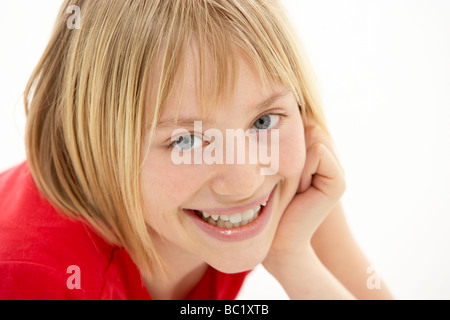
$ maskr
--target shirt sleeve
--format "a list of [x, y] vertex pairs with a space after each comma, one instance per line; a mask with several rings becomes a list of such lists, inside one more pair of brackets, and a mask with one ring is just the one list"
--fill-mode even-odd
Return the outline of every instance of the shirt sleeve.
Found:
[[68, 281], [70, 274], [62, 273], [46, 265], [31, 262], [13, 261], [0, 261], [0, 300], [62, 300], [87, 299], [84, 290], [75, 288], [68, 288], [72, 287]]

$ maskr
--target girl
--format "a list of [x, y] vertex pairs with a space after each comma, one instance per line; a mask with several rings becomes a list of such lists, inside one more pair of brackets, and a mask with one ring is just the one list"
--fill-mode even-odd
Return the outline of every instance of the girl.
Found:
[[[31, 78], [25, 91], [27, 161], [0, 175], [0, 298], [81, 299], [234, 299], [248, 272], [260, 263], [278, 280], [292, 299], [315, 299], [390, 298], [384, 285], [374, 291], [367, 287], [368, 263], [350, 235], [340, 202], [345, 186], [343, 171], [335, 155], [317, 94], [314, 89], [307, 63], [278, 0], [136, 0], [122, 1], [68, 0], [63, 3], [49, 44]], [[230, 129], [252, 130], [254, 136], [244, 136], [244, 147], [254, 138], [278, 162], [274, 173], [261, 174], [269, 165], [263, 161], [176, 163], [172, 155], [179, 154], [189, 157], [196, 151], [206, 152], [212, 145], [214, 152], [223, 152], [218, 137]], [[226, 138], [226, 157], [235, 147]], [[194, 121], [202, 121], [202, 130], [193, 131]], [[264, 134], [270, 134], [270, 144], [261, 144]]]

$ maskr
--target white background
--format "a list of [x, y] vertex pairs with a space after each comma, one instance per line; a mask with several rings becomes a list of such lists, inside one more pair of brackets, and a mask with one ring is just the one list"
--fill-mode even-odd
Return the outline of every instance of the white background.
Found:
[[[337, 144], [340, 159], [346, 171], [347, 190], [343, 200], [349, 224], [356, 239], [368, 257], [378, 269], [393, 294], [399, 299], [450, 299], [450, 28], [450, 0], [283, 0], [297, 28], [316, 73], [320, 86], [330, 129]], [[23, 136], [25, 119], [22, 94], [27, 81], [47, 43], [61, 0], [27, 1], [0, 0], [0, 172], [25, 159]], [[259, 266], [249, 277], [239, 297], [246, 299], [285, 299], [286, 295], [275, 281]]]

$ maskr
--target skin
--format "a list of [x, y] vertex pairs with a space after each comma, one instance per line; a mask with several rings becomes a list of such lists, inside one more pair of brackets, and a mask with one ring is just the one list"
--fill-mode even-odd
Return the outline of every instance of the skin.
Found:
[[[178, 118], [195, 118], [203, 121], [203, 131], [214, 127], [225, 135], [225, 129], [250, 129], [263, 114], [281, 112], [286, 115], [280, 118], [275, 127], [279, 130], [279, 169], [276, 175], [260, 175], [259, 164], [189, 164], [175, 165], [171, 160], [170, 138], [173, 131], [181, 127], [158, 128], [142, 167], [142, 182], [147, 220], [157, 249], [166, 263], [166, 270], [145, 280], [149, 293], [156, 299], [182, 299], [200, 279], [209, 265], [223, 272], [234, 273], [251, 269], [261, 263], [281, 284], [292, 299], [317, 298], [333, 298], [342, 299], [358, 297], [364, 298], [367, 293], [364, 289], [367, 277], [364, 267], [368, 263], [354, 244], [353, 240], [346, 237], [336, 246], [330, 235], [334, 236], [348, 233], [339, 200], [345, 190], [344, 173], [333, 152], [331, 142], [311, 118], [302, 117], [293, 93], [280, 86], [271, 87], [264, 90], [257, 73], [248, 60], [240, 58], [240, 71], [234, 96], [209, 119], [202, 118], [197, 108], [196, 52], [195, 48], [188, 54], [185, 88], [181, 94], [182, 107]], [[184, 212], [182, 208], [230, 207], [248, 203], [270, 192], [275, 185], [274, 207], [267, 227], [254, 237], [246, 240], [231, 242], [224, 242], [211, 237], [198, 228]], [[270, 94], [284, 92], [282, 96], [262, 112], [257, 113], [251, 108]], [[173, 109], [166, 108], [160, 120], [168, 120], [174, 117]], [[354, 286], [350, 275], [355, 270], [359, 271], [360, 281]], [[150, 113], [157, 97], [149, 96], [147, 103]], [[341, 257], [333, 255], [334, 249], [347, 250]], [[353, 270], [348, 270], [345, 261], [350, 255]], [[317, 241], [311, 241], [317, 230]], [[194, 128], [185, 128], [192, 132]], [[206, 126], [205, 120], [211, 121]]]

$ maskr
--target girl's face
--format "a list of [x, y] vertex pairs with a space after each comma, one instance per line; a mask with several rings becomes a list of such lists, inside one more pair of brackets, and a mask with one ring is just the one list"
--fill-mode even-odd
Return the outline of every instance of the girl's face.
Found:
[[[169, 125], [176, 114], [167, 106], [159, 121], [165, 125], [158, 126], [147, 156], [144, 161], [141, 175], [147, 221], [151, 229], [160, 255], [172, 261], [186, 257], [207, 263], [221, 272], [233, 273], [251, 269], [263, 261], [269, 250], [284, 210], [296, 193], [306, 157], [303, 123], [294, 94], [282, 87], [273, 87], [265, 90], [254, 68], [244, 59], [239, 60], [240, 70], [235, 92], [230, 102], [220, 108], [208, 119], [202, 118], [197, 106], [195, 54], [191, 53], [188, 57], [185, 87], [181, 95], [181, 107], [178, 122], [188, 119], [185, 124]], [[243, 164], [237, 161], [237, 142], [226, 140], [226, 129], [248, 129], [267, 130], [269, 143], [265, 154], [273, 161], [277, 161], [276, 174], [263, 175], [260, 169], [271, 165], [248, 161], [248, 143], [245, 150], [247, 155]], [[223, 135], [223, 163], [177, 164], [173, 160], [172, 152], [204, 150], [210, 142], [202, 141], [203, 135], [210, 128]], [[279, 145], [275, 149], [271, 143], [271, 130], [279, 132]], [[202, 132], [194, 132], [194, 120], [202, 122]], [[176, 129], [186, 129], [191, 134], [176, 134], [171, 138]], [[227, 153], [234, 151], [233, 161], [226, 161]], [[155, 103], [155, 97], [149, 97], [148, 108]]]

